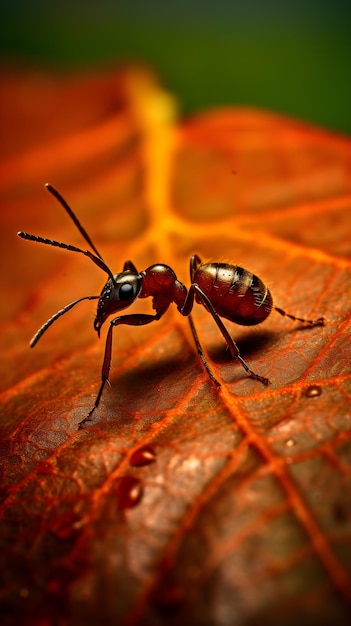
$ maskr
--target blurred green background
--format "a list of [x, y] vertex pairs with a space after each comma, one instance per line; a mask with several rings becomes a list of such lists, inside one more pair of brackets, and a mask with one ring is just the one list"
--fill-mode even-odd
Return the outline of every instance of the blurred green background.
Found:
[[163, 2], [156, 0], [131, 0], [127, 2], [107, 0], [85, 1], [15, 0], [6, 3], [2, 1], [0, 10], [1, 58], [3, 67], [10, 63], [40, 66], [55, 70], [79, 71], [83, 68], [115, 67], [126, 61], [140, 60], [147, 63], [156, 70], [167, 87], [178, 96], [183, 114], [220, 105], [248, 105], [284, 113], [345, 133], [351, 133], [351, 1], [301, 0], [286, 2], [273, 0], [244, 2], [224, 0]]

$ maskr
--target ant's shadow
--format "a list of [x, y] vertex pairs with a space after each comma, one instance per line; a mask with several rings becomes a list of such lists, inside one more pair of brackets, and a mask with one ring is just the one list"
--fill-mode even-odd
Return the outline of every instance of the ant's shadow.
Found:
[[[174, 372], [194, 371], [194, 359], [199, 359], [199, 370], [201, 370], [201, 362], [195, 351], [189, 349], [181, 356], [170, 355], [164, 354], [160, 361], [140, 363], [130, 370], [124, 371], [120, 375], [112, 373], [111, 381], [113, 389], [135, 389], [136, 384], [140, 393], [145, 394], [159, 388], [167, 387], [168, 383], [174, 385]], [[283, 332], [266, 329], [255, 329], [246, 329], [237, 339], [234, 332], [231, 333], [243, 358], [248, 361], [258, 355], [266, 354], [268, 350], [273, 350]], [[230, 353], [223, 338], [219, 337], [209, 346], [202, 338], [201, 343], [210, 366], [212, 362], [218, 365], [226, 365], [233, 362], [233, 358]]]
[[169, 379], [173, 377], [175, 372], [180, 372], [193, 365], [193, 354], [190, 350], [188, 354], [181, 357], [170, 355], [164, 355], [161, 361], [143, 363], [139, 363], [133, 368], [120, 374], [116, 374], [116, 378], [111, 377], [111, 382], [113, 386], [118, 386], [122, 389], [130, 388], [134, 389], [137, 384], [139, 392], [144, 393], [149, 389], [162, 388]]
[[[279, 339], [280, 333], [262, 329], [263, 330], [255, 330], [254, 332], [250, 332], [236, 339], [234, 334], [232, 334], [234, 340], [239, 350], [240, 354], [245, 360], [257, 354], [264, 353], [269, 348], [273, 346]], [[225, 364], [232, 361], [233, 359], [224, 341], [222, 341], [205, 349], [210, 359], [217, 364]]]
[[[264, 353], [269, 348], [273, 348], [281, 339], [283, 331], [277, 331], [266, 329], [249, 328], [236, 339], [235, 332], [230, 333], [238, 347], [240, 354], [244, 359], [248, 359], [260, 353]], [[205, 344], [206, 352], [211, 360], [218, 364], [225, 363], [232, 360], [230, 353], [224, 341], [220, 341], [214, 345], [207, 347]], [[301, 332], [307, 332], [314, 326], [300, 325], [289, 330], [285, 330], [283, 334]]]
[[[161, 362], [147, 363], [139, 363], [134, 369], [123, 372], [120, 376], [116, 376], [116, 382], [121, 388], [134, 387], [137, 381], [138, 388], [145, 392], [148, 387], [158, 387], [162, 388], [169, 379], [173, 376], [175, 372], [184, 370], [188, 368], [193, 370], [194, 366], [194, 360], [198, 359], [200, 372], [202, 363], [196, 353], [196, 349], [193, 350], [189, 349], [181, 356], [164, 355]], [[233, 337], [237, 344], [242, 357], [248, 359], [254, 355], [263, 353], [279, 340], [280, 333], [262, 329], [258, 330], [249, 332], [241, 337], [236, 342], [235, 335]], [[206, 358], [211, 366], [211, 361], [219, 365], [233, 362], [233, 358], [230, 353], [223, 338], [219, 338], [215, 343], [209, 346], [203, 341], [201, 342]], [[114, 386], [113, 377], [111, 381]]]

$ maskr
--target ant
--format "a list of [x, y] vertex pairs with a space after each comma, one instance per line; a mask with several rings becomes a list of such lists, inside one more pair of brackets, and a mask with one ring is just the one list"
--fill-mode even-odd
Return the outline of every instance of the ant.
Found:
[[270, 384], [268, 379], [255, 373], [242, 358], [236, 344], [221, 319], [224, 318], [240, 325], [251, 326], [264, 322], [274, 308], [281, 315], [311, 326], [320, 326], [324, 324], [323, 317], [313, 320], [303, 319], [287, 313], [274, 305], [270, 292], [261, 279], [241, 267], [224, 263], [203, 263], [195, 253], [190, 259], [190, 274], [191, 284], [189, 290], [178, 280], [172, 268], [164, 264], [154, 264], [139, 273], [133, 263], [129, 260], [124, 263], [122, 272], [113, 275], [87, 233], [70, 207], [57, 190], [48, 183], [45, 187], [58, 201], [66, 211], [93, 252], [81, 249], [75, 246], [19, 231], [18, 236], [24, 239], [56, 247], [83, 254], [107, 274], [108, 279], [100, 294], [82, 297], [68, 304], [58, 311], [41, 326], [30, 342], [30, 346], [34, 347], [42, 336], [54, 322], [83, 300], [98, 300], [97, 311], [94, 323], [94, 328], [99, 337], [102, 326], [109, 316], [129, 307], [138, 298], [152, 297], [152, 304], [155, 314], [134, 314], [118, 315], [111, 320], [107, 335], [102, 370], [102, 381], [93, 406], [86, 417], [77, 425], [80, 429], [88, 422], [100, 402], [103, 391], [108, 379], [111, 364], [112, 336], [114, 327], [123, 324], [134, 326], [142, 326], [158, 320], [163, 316], [171, 303], [175, 303], [180, 314], [188, 318], [198, 353], [210, 379], [218, 389], [222, 385], [214, 376], [205, 358], [191, 314], [195, 301], [203, 305], [213, 318], [223, 336], [233, 358], [238, 359], [249, 376], [265, 385]]

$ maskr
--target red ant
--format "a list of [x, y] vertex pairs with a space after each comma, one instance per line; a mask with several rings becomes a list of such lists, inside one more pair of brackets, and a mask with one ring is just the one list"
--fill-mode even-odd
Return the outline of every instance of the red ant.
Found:
[[102, 367], [102, 381], [94, 405], [86, 417], [77, 425], [80, 429], [88, 421], [99, 404], [110, 371], [113, 327], [123, 324], [137, 326], [148, 324], [161, 318], [172, 302], [176, 303], [179, 312], [188, 318], [199, 356], [212, 382], [219, 388], [220, 384], [211, 371], [203, 353], [191, 314], [195, 301], [203, 306], [212, 316], [223, 336], [233, 358], [238, 359], [249, 376], [266, 385], [270, 383], [268, 379], [255, 373], [247, 364], [241, 356], [238, 348], [222, 321], [222, 317], [240, 325], [251, 326], [263, 322], [269, 315], [273, 308], [280, 314], [294, 320], [314, 326], [323, 325], [324, 319], [307, 320], [287, 313], [274, 305], [270, 292], [261, 280], [247, 270], [237, 266], [223, 263], [202, 263], [197, 255], [192, 256], [190, 262], [190, 271], [191, 285], [189, 290], [179, 281], [171, 267], [163, 264], [154, 264], [139, 273], [131, 261], [125, 261], [122, 273], [114, 274], [106, 264], [95, 246], [70, 207], [56, 189], [47, 183], [46, 188], [61, 204], [93, 251], [83, 250], [75, 246], [19, 231], [18, 236], [25, 239], [81, 253], [89, 258], [109, 276], [108, 280], [99, 296], [87, 296], [77, 299], [58, 311], [43, 324], [30, 342], [30, 346], [34, 347], [40, 338], [55, 321], [83, 300], [99, 299], [94, 325], [99, 337], [102, 325], [109, 316], [129, 307], [137, 298], [152, 297], [152, 303], [155, 314], [135, 314], [119, 315], [111, 320], [106, 340], [105, 352]]

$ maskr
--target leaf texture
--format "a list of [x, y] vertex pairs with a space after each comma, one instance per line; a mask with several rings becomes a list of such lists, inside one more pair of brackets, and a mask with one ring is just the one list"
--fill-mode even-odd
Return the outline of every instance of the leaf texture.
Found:
[[[348, 624], [351, 610], [351, 455], [350, 362], [351, 140], [263, 111], [233, 108], [207, 112], [185, 121], [178, 120], [176, 102], [146, 69], [136, 68], [115, 74], [67, 78], [9, 72], [2, 75], [4, 135], [0, 183], [3, 228], [1, 232], [2, 267], [1, 466], [0, 544], [2, 581], [0, 589], [2, 623], [32, 625], [69, 624], [173, 625]], [[124, 327], [115, 330], [110, 388], [106, 389], [92, 423], [77, 431], [77, 424], [91, 408], [98, 390], [105, 335], [98, 341], [92, 327], [95, 303], [83, 303], [53, 325], [32, 352], [28, 346], [30, 337], [49, 316], [77, 297], [99, 294], [106, 277], [81, 255], [18, 240], [14, 235], [19, 229], [82, 247], [81, 236], [42, 186], [49, 180], [69, 201], [113, 272], [121, 271], [125, 260], [132, 259], [139, 271], [154, 263], [167, 263], [189, 287], [189, 258], [196, 252], [205, 260], [226, 261], [254, 271], [268, 285], [278, 306], [301, 317], [327, 319], [324, 327], [304, 328], [274, 312], [263, 325], [253, 329], [227, 324], [249, 366], [272, 381], [268, 388], [247, 377], [240, 365], [231, 359], [208, 312], [198, 305], [193, 316], [215, 375], [223, 383], [219, 392], [212, 387], [194, 349], [186, 320], [172, 307], [161, 321], [142, 328]], [[149, 301], [136, 302], [134, 311], [151, 312]]]

